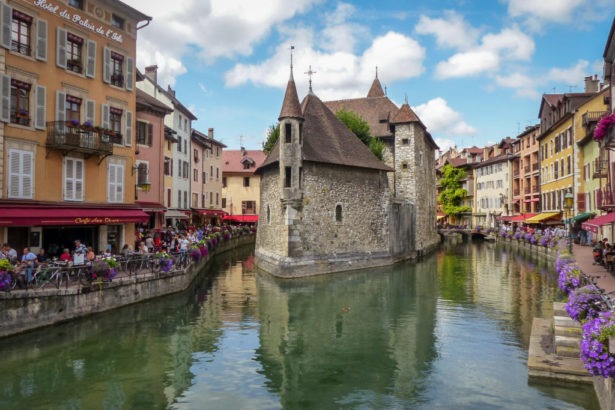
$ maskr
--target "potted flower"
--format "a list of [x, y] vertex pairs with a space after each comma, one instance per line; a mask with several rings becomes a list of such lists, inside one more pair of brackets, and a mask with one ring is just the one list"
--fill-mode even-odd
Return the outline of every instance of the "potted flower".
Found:
[[[558, 272], [559, 272], [558, 285], [561, 290], [567, 294], [581, 285], [582, 276], [582, 272], [579, 266], [574, 263], [569, 263], [561, 266]], [[557, 270], [557, 264], [556, 267]]]
[[607, 308], [603, 298], [603, 292], [594, 286], [585, 286], [576, 289], [570, 292], [568, 301], [565, 307], [565, 309], [572, 319], [582, 323], [588, 320], [594, 319], [603, 311]]
[[11, 286], [12, 281], [12, 277], [10, 272], [15, 268], [8, 259], [0, 259], [0, 290], [9, 291]]
[[580, 355], [585, 367], [591, 374], [600, 376], [607, 378], [615, 376], [615, 356], [609, 350], [608, 345], [610, 336], [615, 336], [615, 312], [611, 311], [599, 312], [598, 317], [587, 321], [583, 326], [582, 340], [580, 346]]
[[112, 256], [106, 256], [108, 257], [103, 257], [102, 261], [106, 263], [109, 268], [109, 271], [106, 277], [109, 281], [113, 281], [112, 280], [117, 274], [117, 269], [119, 265], [116, 259]]
[[190, 252], [191, 259], [195, 262], [199, 262], [200, 261], [202, 256], [199, 248], [198, 245], [194, 245], [196, 246], [192, 246]]
[[91, 121], [88, 120], [83, 123], [82, 126], [83, 129], [91, 131], [93, 129], [93, 125]]
[[155, 256], [158, 260], [159, 265], [162, 272], [168, 272], [172, 269], [173, 261], [171, 257], [167, 252], [162, 251], [156, 253]]

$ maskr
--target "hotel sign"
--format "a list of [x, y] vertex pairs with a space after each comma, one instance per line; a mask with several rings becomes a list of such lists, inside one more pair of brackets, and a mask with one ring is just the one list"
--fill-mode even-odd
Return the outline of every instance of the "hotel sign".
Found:
[[97, 26], [88, 19], [78, 14], [71, 14], [65, 7], [62, 11], [59, 5], [55, 5], [44, 0], [35, 0], [34, 5], [55, 15], [57, 15], [82, 27], [118, 43], [123, 43], [123, 36], [112, 29], [107, 29], [102, 25]]

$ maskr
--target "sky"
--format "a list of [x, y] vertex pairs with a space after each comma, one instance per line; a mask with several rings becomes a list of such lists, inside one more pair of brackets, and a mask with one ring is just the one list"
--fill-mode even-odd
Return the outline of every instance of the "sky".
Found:
[[314, 0], [176, 0], [171, 3], [146, 0], [123, 0], [129, 5], [153, 18], [149, 25], [139, 30], [137, 44], [137, 66], [141, 70], [150, 65], [158, 65], [158, 82], [164, 89], [169, 85], [176, 90], [176, 97], [198, 117], [192, 127], [202, 132], [214, 127], [215, 137], [230, 149], [261, 149], [269, 126], [276, 124], [290, 72], [290, 52], [293, 45], [294, 77], [301, 101], [308, 91], [308, 71], [311, 66], [313, 91], [323, 101], [366, 96], [376, 73], [389, 98], [399, 106], [407, 100], [443, 151], [450, 147], [485, 146], [519, 134], [528, 126], [538, 123], [538, 112], [542, 93], [584, 92], [584, 77], [594, 75], [603, 78], [602, 57], [615, 12], [615, 0], [364, 0], [342, 1]]

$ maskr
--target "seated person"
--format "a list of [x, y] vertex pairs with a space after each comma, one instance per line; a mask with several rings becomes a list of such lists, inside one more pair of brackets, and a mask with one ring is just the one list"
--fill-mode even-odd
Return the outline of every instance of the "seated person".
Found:
[[91, 246], [89, 247], [87, 247], [87, 253], [85, 258], [86, 262], [92, 262], [96, 259], [96, 255]]
[[72, 259], [71, 255], [68, 248], [65, 248], [60, 256], [60, 261], [67, 262], [71, 261]]
[[128, 244], [126, 244], [122, 247], [121, 251], [122, 255], [126, 257], [132, 253], [132, 250]]
[[36, 254], [38, 264], [43, 264], [48, 262], [49, 260], [49, 258], [45, 252], [45, 250], [44, 248], [40, 248], [40, 249], [37, 255]]

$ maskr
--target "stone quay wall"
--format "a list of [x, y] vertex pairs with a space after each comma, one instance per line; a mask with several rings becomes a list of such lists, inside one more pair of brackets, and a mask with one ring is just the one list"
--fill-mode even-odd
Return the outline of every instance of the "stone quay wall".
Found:
[[3, 337], [118, 308], [124, 306], [167, 295], [185, 290], [204, 269], [208, 269], [213, 257], [242, 246], [254, 245], [255, 235], [243, 235], [224, 242], [198, 263], [192, 263], [186, 270], [176, 271], [171, 274], [157, 274], [149, 273], [117, 278], [111, 282], [104, 282], [100, 288], [94, 283], [91, 290], [85, 293], [81, 287], [37, 289], [0, 293], [0, 337]]

